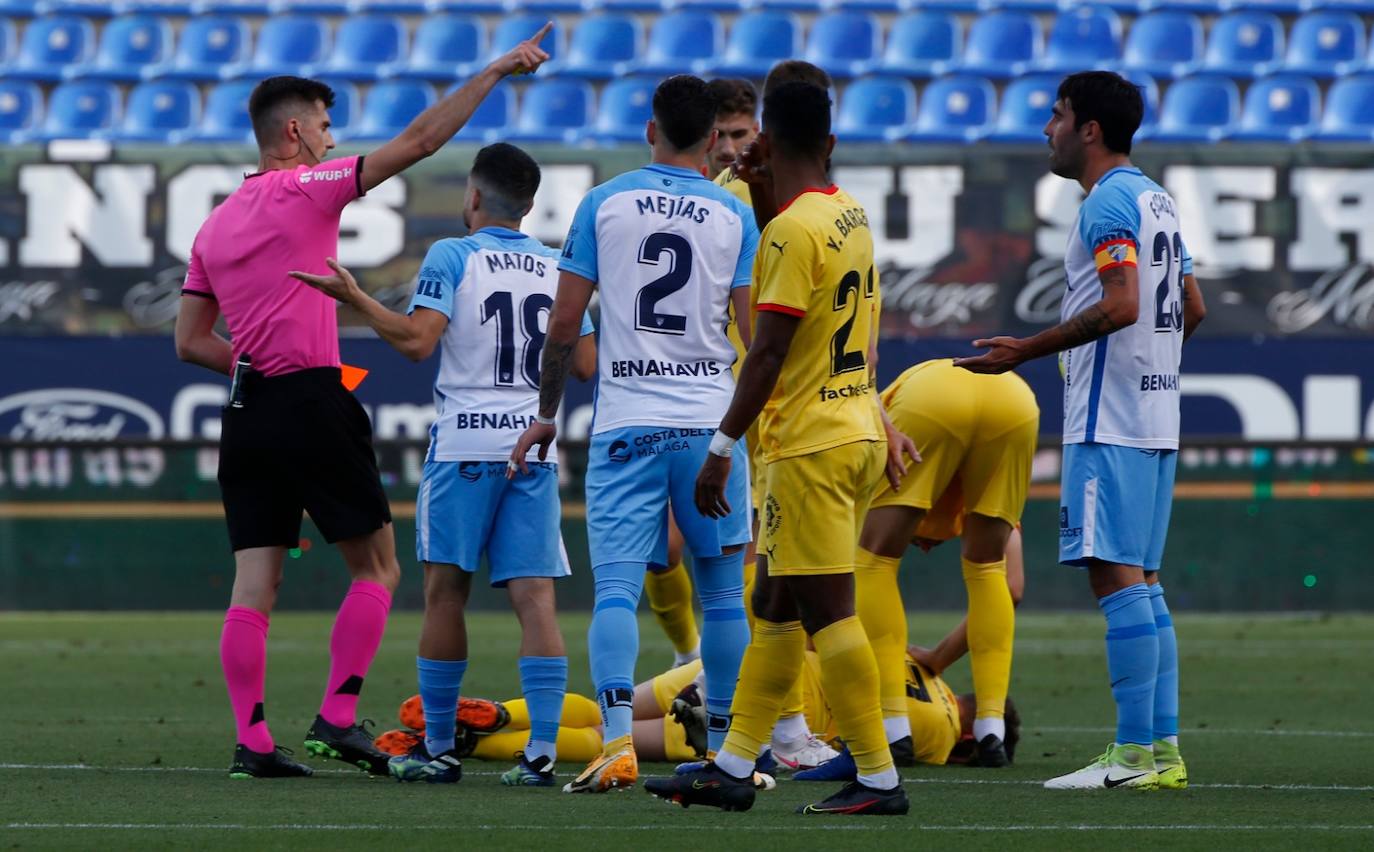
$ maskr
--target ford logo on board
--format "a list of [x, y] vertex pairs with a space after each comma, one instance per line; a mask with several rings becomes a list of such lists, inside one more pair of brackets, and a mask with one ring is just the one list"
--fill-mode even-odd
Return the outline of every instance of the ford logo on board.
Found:
[[140, 401], [118, 393], [88, 388], [46, 388], [19, 393], [0, 399], [0, 436], [13, 440], [54, 441], [104, 441], [122, 437], [164, 438], [164, 419], [152, 408]]

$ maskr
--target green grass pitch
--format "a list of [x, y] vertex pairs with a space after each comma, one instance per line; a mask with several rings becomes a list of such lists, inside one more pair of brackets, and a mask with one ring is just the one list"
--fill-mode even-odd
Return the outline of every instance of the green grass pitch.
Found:
[[[783, 780], [744, 815], [668, 806], [636, 789], [604, 796], [569, 796], [556, 791], [501, 788], [496, 777], [507, 766], [468, 761], [459, 786], [402, 785], [323, 763], [314, 779], [234, 782], [227, 777], [233, 734], [217, 664], [219, 614], [0, 614], [0, 847], [11, 849], [595, 848], [600, 849], [906, 849], [921, 848], [1267, 849], [1370, 848], [1374, 845], [1374, 681], [1370, 675], [1374, 616], [1302, 616], [1176, 615], [1182, 651], [1184, 748], [1194, 786], [1186, 792], [1051, 793], [1037, 783], [1094, 758], [1112, 734], [1098, 615], [1021, 614], [1012, 689], [1027, 725], [1014, 769], [932, 768], [903, 770], [913, 810], [906, 819], [802, 818], [791, 813], [796, 805], [831, 788]], [[273, 618], [268, 667], [267, 715], [279, 742], [297, 747], [317, 705], [327, 660], [328, 615], [282, 613]], [[464, 693], [499, 698], [517, 694], [517, 628], [511, 615], [484, 612], [471, 618], [472, 660]], [[396, 614], [363, 695], [363, 713], [391, 728], [399, 701], [413, 693], [417, 615]], [[589, 691], [584, 639], [587, 617], [564, 615], [574, 690]], [[661, 636], [647, 620], [638, 675], [645, 678], [671, 657]], [[922, 613], [912, 618], [912, 638], [933, 644], [955, 617]], [[966, 662], [948, 675], [957, 690], [969, 686]]]

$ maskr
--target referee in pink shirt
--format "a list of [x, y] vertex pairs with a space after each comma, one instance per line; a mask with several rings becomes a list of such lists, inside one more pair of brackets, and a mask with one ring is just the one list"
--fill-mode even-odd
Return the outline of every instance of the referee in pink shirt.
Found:
[[[368, 155], [322, 161], [333, 146], [328, 110], [335, 100], [328, 85], [292, 76], [263, 79], [250, 96], [249, 109], [260, 154], [258, 170], [207, 217], [193, 244], [175, 331], [177, 357], [226, 375], [233, 373], [230, 404], [224, 412], [218, 477], [237, 571], [221, 637], [220, 654], [237, 733], [231, 778], [307, 776], [313, 772], [275, 744], [266, 722], [263, 703], [267, 632], [288, 549], [298, 545], [303, 510], [344, 557], [353, 582], [339, 610], [330, 638], [331, 665], [319, 714], [304, 739], [308, 753], [341, 760], [378, 775], [386, 775], [389, 755], [379, 752], [355, 714], [362, 684], [380, 643], [399, 574], [389, 505], [380, 482], [367, 414], [341, 381], [335, 301], [287, 274], [292, 269], [331, 274], [322, 259], [336, 257], [341, 212], [348, 203], [441, 148], [463, 126], [486, 95], [506, 75], [533, 72], [549, 57], [538, 45], [553, 25], [549, 24], [418, 117], [401, 134]], [[229, 332], [228, 341], [213, 329], [222, 314]]]

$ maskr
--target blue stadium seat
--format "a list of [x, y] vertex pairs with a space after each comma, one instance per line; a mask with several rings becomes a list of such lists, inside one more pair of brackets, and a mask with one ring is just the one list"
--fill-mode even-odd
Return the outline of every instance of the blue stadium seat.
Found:
[[400, 62], [407, 54], [405, 28], [399, 19], [388, 15], [363, 15], [346, 18], [336, 31], [333, 49], [327, 60], [309, 70], [309, 76], [327, 75], [342, 79], [369, 81], [385, 76], [389, 69]]
[[738, 13], [748, 8], [759, 7], [768, 8], [771, 4], [766, 0], [759, 2], [752, 0], [664, 0], [661, 4], [663, 9], [669, 11], [677, 9], [683, 10], [708, 11], [731, 13]]
[[961, 25], [955, 16], [942, 12], [922, 11], [896, 18], [889, 32], [885, 49], [879, 61], [869, 70], [877, 72], [922, 78], [941, 75], [958, 62], [962, 52], [963, 36]]
[[460, 12], [466, 14], [492, 14], [503, 13], [507, 11], [505, 0], [427, 0], [426, 5], [428, 14], [456, 13]]
[[413, 15], [417, 16], [430, 14], [432, 5], [424, 0], [356, 0], [354, 7], [357, 12], [368, 14]]
[[272, 14], [290, 14], [316, 16], [341, 16], [350, 13], [350, 3], [345, 0], [269, 0]]
[[602, 92], [596, 120], [585, 137], [600, 142], [645, 143], [645, 124], [652, 116], [652, 98], [659, 80], [649, 77], [630, 77], [618, 79], [605, 86]]
[[250, 37], [247, 25], [242, 19], [229, 16], [207, 16], [190, 18], [182, 29], [176, 52], [169, 62], [144, 69], [148, 78], [163, 78], [196, 81], [219, 80], [223, 72], [245, 61], [249, 51]]
[[361, 112], [361, 98], [358, 88], [352, 81], [321, 76], [320, 81], [329, 86], [334, 93], [334, 104], [328, 110], [331, 126], [331, 131], [337, 141], [349, 138], [352, 124]]
[[118, 142], [149, 142], [167, 144], [176, 142], [200, 120], [200, 93], [192, 82], [168, 80], [140, 84], [130, 91], [122, 122], [106, 136]]
[[41, 15], [73, 15], [91, 18], [107, 18], [116, 15], [116, 6], [113, 0], [39, 0], [35, 7], [35, 11]]
[[581, 19], [573, 31], [565, 58], [550, 70], [556, 74], [601, 80], [622, 76], [636, 57], [642, 38], [642, 30], [637, 20], [630, 15], [608, 14]]
[[[480, 142], [492, 142], [502, 137], [508, 127], [513, 124], [516, 113], [516, 100], [514, 87], [507, 83], [499, 83], [482, 101], [464, 126], [458, 132], [455, 139]], [[451, 93], [463, 84], [455, 83], [445, 94]]]
[[31, 138], [43, 141], [58, 139], [83, 139], [113, 127], [118, 118], [120, 97], [117, 87], [112, 83], [104, 81], [78, 81], [60, 84], [49, 93], [47, 116], [40, 129], [32, 134]]
[[136, 14], [157, 15], [167, 17], [186, 17], [191, 15], [193, 10], [192, 0], [125, 0], [120, 5], [120, 11], [124, 14]]
[[200, 126], [184, 136], [186, 141], [251, 144], [254, 140], [250, 117], [248, 111], [248, 99], [258, 80], [241, 80], [218, 84], [209, 91], [205, 100]]
[[1110, 9], [1084, 5], [1061, 13], [1055, 19], [1048, 38], [1044, 57], [1037, 63], [1037, 67], [1050, 71], [1065, 73], [1082, 70], [1112, 67], [1118, 64], [1122, 47], [1122, 26], [1118, 14]]
[[950, 12], [960, 12], [969, 13], [981, 11], [984, 7], [984, 3], [979, 0], [924, 0], [918, 4], [922, 9], [938, 10]]
[[724, 54], [718, 61], [707, 60], [709, 73], [719, 75], [761, 78], [779, 61], [800, 55], [802, 51], [802, 24], [788, 12], [766, 10], [748, 13], [738, 17], [730, 31]]
[[684, 10], [661, 15], [653, 24], [644, 58], [636, 64], [636, 71], [649, 74], [673, 74], [688, 71], [699, 61], [710, 61], [721, 54], [722, 38], [719, 17], [710, 12]]
[[350, 130], [350, 139], [379, 140], [390, 139], [406, 128], [413, 119], [437, 100], [434, 88], [424, 81], [393, 80], [378, 83], [372, 86], [365, 96], [361, 114]]
[[1341, 5], [1337, 4], [1324, 3], [1320, 0], [1231, 0], [1231, 2], [1221, 4], [1223, 8], [1219, 11], [1243, 10], [1268, 12], [1278, 15], [1294, 15], [1327, 5]]
[[952, 76], [938, 79], [927, 85], [921, 95], [921, 101], [914, 129], [905, 136], [910, 139], [937, 142], [972, 142], [982, 137], [992, 128], [996, 111], [996, 91], [991, 82], [985, 78], [965, 76]]
[[521, 11], [546, 15], [558, 14], [581, 13], [587, 10], [592, 3], [581, 0], [519, 0], [518, 7]]
[[1205, 70], [1244, 79], [1268, 73], [1281, 59], [1284, 53], [1284, 29], [1279, 17], [1267, 12], [1239, 11], [1222, 16], [1212, 23], [1203, 66]]
[[1238, 119], [1240, 98], [1236, 84], [1229, 78], [1212, 75], [1198, 75], [1177, 80], [1166, 90], [1157, 128], [1149, 135], [1153, 140], [1168, 142], [1208, 142], [1223, 138]]
[[823, 68], [835, 79], [846, 79], [862, 73], [879, 54], [881, 33], [877, 18], [863, 12], [838, 11], [825, 14], [814, 20], [804, 56], [806, 60]]
[[4, 76], [9, 79], [55, 82], [62, 78], [66, 68], [89, 60], [95, 43], [94, 28], [88, 19], [75, 17], [60, 16], [54, 17], [36, 18], [29, 23], [24, 32], [16, 60], [4, 69]]
[[897, 14], [912, 6], [911, 0], [833, 0], [829, 7], [842, 10], [870, 12], [882, 14]]
[[272, 3], [267, 0], [193, 0], [193, 14], [199, 15], [204, 14], [248, 16], [264, 16], [270, 14], [273, 8]]
[[1042, 32], [1038, 19], [1029, 13], [1015, 12], [994, 12], [977, 17], [970, 29], [959, 68], [962, 72], [1000, 79], [1018, 76], [1038, 59], [1041, 50]]
[[9, 17], [24, 18], [33, 17], [36, 13], [37, 0], [0, 0], [0, 15]]
[[486, 31], [480, 19], [460, 14], [438, 14], [424, 18], [416, 28], [412, 47], [405, 63], [395, 71], [395, 76], [403, 78], [441, 81], [468, 76], [478, 70], [486, 49]]
[[1046, 139], [1043, 131], [1051, 115], [1061, 77], [1057, 75], [1027, 75], [1011, 81], [1003, 91], [996, 126], [986, 137], [989, 141], [1013, 143], [1044, 143]]
[[1346, 12], [1314, 12], [1298, 18], [1291, 27], [1284, 70], [1325, 79], [1343, 75], [1358, 70], [1365, 57], [1366, 36], [1364, 25], [1359, 16]]
[[1202, 57], [1203, 49], [1203, 30], [1200, 20], [1192, 14], [1180, 12], [1153, 12], [1136, 19], [1128, 34], [1123, 57], [1125, 68], [1168, 79], [1184, 76], [1192, 71]]
[[1244, 4], [1244, 0], [1152, 0], [1147, 4], [1149, 11], [1161, 11], [1178, 12], [1201, 15], [1215, 15], [1227, 10]]
[[534, 142], [542, 141], [571, 143], [576, 141], [590, 124], [595, 96], [590, 85], [582, 81], [553, 79], [540, 81], [528, 87], [523, 96], [520, 110], [512, 135], [519, 140]]
[[1128, 71], [1123, 75], [1140, 90], [1144, 104], [1144, 114], [1138, 138], [1145, 138], [1152, 134], [1157, 125], [1160, 103], [1160, 91], [1157, 81], [1151, 76], [1142, 72], [1134, 71]]
[[67, 79], [83, 78], [130, 82], [142, 79], [146, 69], [164, 61], [170, 55], [173, 40], [170, 26], [164, 18], [142, 15], [131, 15], [113, 19], [104, 26], [95, 59], [90, 64], [69, 66], [64, 73]]
[[[488, 60], [494, 59], [508, 52], [521, 42], [534, 36], [547, 21], [547, 17], [540, 15], [513, 15], [502, 18], [492, 34], [488, 56]], [[540, 43], [540, 47], [548, 54], [551, 60], [559, 58], [562, 39], [561, 28], [555, 27]]]
[[327, 49], [328, 37], [324, 24], [315, 18], [300, 16], [279, 16], [270, 18], [264, 23], [258, 33], [256, 48], [252, 58], [248, 63], [226, 71], [226, 76], [261, 78], [277, 75], [300, 75], [306, 73], [308, 67], [322, 61]]
[[598, 8], [606, 11], [625, 12], [658, 12], [663, 10], [666, 0], [600, 0]]
[[747, 0], [740, 0], [739, 6], [752, 6], [765, 9], [808, 13], [819, 13], [827, 3], [823, 0]]
[[43, 103], [42, 92], [35, 83], [20, 81], [0, 80], [0, 139], [9, 144], [19, 144], [40, 123], [43, 113]]
[[1265, 141], [1301, 141], [1316, 131], [1320, 115], [1320, 92], [1314, 80], [1308, 77], [1282, 74], [1258, 79], [1246, 90], [1239, 126], [1228, 138], [1240, 140]]
[[0, 69], [14, 59], [18, 51], [18, 45], [17, 30], [13, 22], [8, 18], [0, 17]]
[[844, 91], [835, 128], [835, 134], [846, 141], [895, 141], [902, 138], [907, 128], [914, 122], [917, 106], [916, 90], [908, 80], [892, 77], [868, 77], [850, 83]]
[[1023, 11], [1041, 13], [1049, 13], [1059, 11], [1061, 7], [1068, 4], [1056, 0], [990, 0], [988, 4], [984, 4], [984, 8], [990, 7], [1005, 10]]
[[[1332, 85], [1327, 94], [1326, 104], [1321, 123], [1315, 138], [1326, 141], [1345, 141], [1374, 142], [1374, 74], [1358, 74], [1340, 78]], [[4, 100], [3, 90], [0, 90], [0, 101]]]

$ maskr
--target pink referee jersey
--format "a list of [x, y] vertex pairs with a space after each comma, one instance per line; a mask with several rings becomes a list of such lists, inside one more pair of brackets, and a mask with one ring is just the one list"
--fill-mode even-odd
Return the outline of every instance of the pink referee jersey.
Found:
[[288, 275], [291, 269], [331, 275], [324, 258], [337, 257], [340, 216], [345, 205], [362, 195], [361, 179], [362, 155], [327, 161], [312, 167], [269, 171], [248, 176], [240, 187], [213, 211], [201, 227], [193, 244], [183, 293], [216, 300], [229, 329], [234, 360], [243, 352], [250, 353], [254, 369], [271, 377], [308, 368], [340, 366], [336, 301]]

